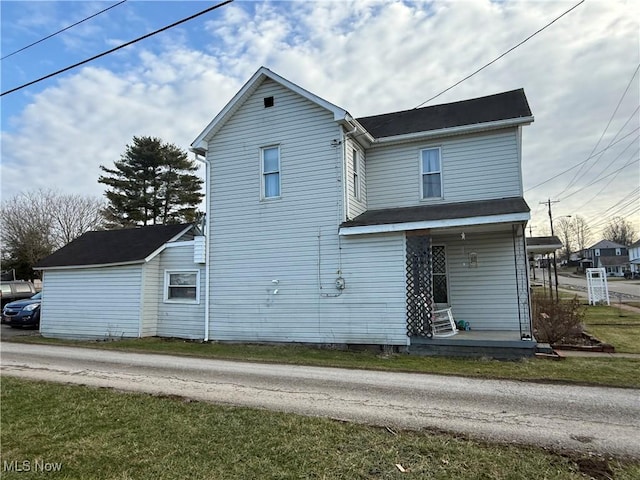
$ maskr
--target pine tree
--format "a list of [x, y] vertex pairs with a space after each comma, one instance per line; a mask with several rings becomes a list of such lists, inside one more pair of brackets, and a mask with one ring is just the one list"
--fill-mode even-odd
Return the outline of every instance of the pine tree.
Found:
[[196, 163], [188, 159], [187, 153], [175, 145], [164, 143], [158, 137], [134, 137], [132, 144], [126, 146], [126, 150], [119, 161], [115, 161], [113, 170], [101, 165], [101, 170], [107, 174], [99, 177], [98, 182], [112, 187], [105, 192], [108, 203], [105, 212], [105, 216], [111, 227], [123, 227], [139, 225], [183, 223], [196, 222], [200, 215], [197, 208], [203, 197], [201, 192], [202, 180], [194, 174], [198, 169]]

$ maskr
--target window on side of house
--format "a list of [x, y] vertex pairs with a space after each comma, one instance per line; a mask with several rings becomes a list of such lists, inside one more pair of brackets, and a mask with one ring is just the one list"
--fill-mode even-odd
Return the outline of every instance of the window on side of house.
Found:
[[600, 256], [600, 249], [595, 249], [595, 256], [598, 257]]
[[174, 303], [199, 303], [199, 271], [196, 270], [190, 271], [165, 271], [165, 278], [164, 301]]
[[261, 152], [262, 198], [265, 199], [279, 198], [281, 189], [280, 180], [280, 150], [279, 146], [272, 146], [268, 147], [262, 147]]
[[420, 151], [421, 169], [421, 199], [442, 198], [441, 158], [441, 148], [428, 148]]
[[358, 152], [356, 149], [352, 149], [352, 160], [353, 182], [353, 195], [356, 200], [360, 200], [361, 196], [360, 163]]
[[433, 292], [433, 301], [437, 304], [448, 304], [448, 288], [446, 262], [446, 252], [444, 246], [438, 246], [434, 245], [432, 248], [432, 270]]
[[616, 248], [615, 254], [617, 255], [615, 256], [620, 256], [621, 254], [621, 250], [620, 248]]

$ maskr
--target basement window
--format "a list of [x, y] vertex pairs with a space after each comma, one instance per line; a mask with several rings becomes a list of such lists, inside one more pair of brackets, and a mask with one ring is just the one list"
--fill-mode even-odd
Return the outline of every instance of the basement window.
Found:
[[274, 107], [274, 97], [272, 96], [268, 96], [270, 97], [266, 97], [263, 99], [264, 103], [264, 108]]

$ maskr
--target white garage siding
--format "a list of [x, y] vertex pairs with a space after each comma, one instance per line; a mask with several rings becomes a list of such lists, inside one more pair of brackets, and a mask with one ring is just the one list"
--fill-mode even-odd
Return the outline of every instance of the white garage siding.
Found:
[[88, 339], [102, 339], [132, 337], [139, 337], [142, 272], [142, 265], [108, 267], [65, 270], [48, 270], [44, 272], [41, 318], [41, 334], [45, 337]]
[[[194, 264], [193, 242], [183, 246], [166, 248], [159, 257], [158, 284], [156, 291], [158, 293], [156, 306], [158, 310], [157, 335], [163, 337], [173, 337], [191, 339], [204, 339], [204, 319], [205, 303], [204, 299], [205, 287], [205, 272], [203, 264]], [[193, 271], [199, 271], [200, 286], [198, 303], [168, 303], [164, 301], [165, 286], [165, 274], [166, 270]]]
[[157, 335], [157, 329], [159, 310], [158, 312], [159, 303], [161, 300], [161, 293], [162, 285], [160, 277], [160, 261], [159, 257], [155, 257], [143, 266], [142, 291], [140, 307], [141, 311], [141, 319], [142, 323], [140, 336], [144, 337]]

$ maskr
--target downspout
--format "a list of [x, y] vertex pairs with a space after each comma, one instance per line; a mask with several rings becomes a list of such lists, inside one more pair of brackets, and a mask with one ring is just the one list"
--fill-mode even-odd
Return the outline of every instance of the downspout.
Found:
[[210, 307], [210, 236], [211, 231], [209, 213], [209, 208], [210, 194], [209, 185], [210, 163], [207, 157], [205, 148], [189, 148], [195, 155], [195, 160], [204, 163], [205, 167], [205, 226], [204, 230], [205, 238], [205, 301], [204, 324], [204, 335], [203, 342], [209, 341], [209, 327], [210, 323], [209, 319]]

